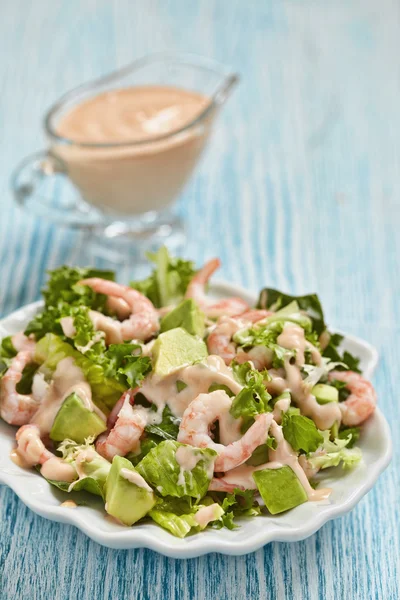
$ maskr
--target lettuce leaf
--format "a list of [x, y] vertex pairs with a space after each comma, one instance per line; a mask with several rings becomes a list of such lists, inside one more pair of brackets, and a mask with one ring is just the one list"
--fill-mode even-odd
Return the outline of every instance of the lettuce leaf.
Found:
[[101, 409], [104, 405], [108, 408], [111, 409], [126, 388], [119, 380], [113, 377], [107, 377], [105, 370], [101, 365], [97, 364], [73, 348], [57, 336], [49, 332], [37, 343], [35, 351], [35, 361], [41, 364], [43, 370], [53, 372], [56, 368], [59, 361], [67, 357], [72, 357], [79, 368], [81, 368], [92, 390], [93, 400]]
[[151, 434], [147, 434], [144, 438], [140, 440], [140, 453], [133, 453], [131, 452], [127, 454], [126, 458], [131, 462], [134, 467], [155, 447], [163, 441], [160, 437]]
[[[201, 527], [195, 517], [198, 511], [207, 506], [211, 506], [214, 502], [211, 498], [206, 496], [202, 499], [202, 503], [194, 505], [191, 497], [176, 498], [169, 498], [159, 499], [155, 507], [149, 512], [149, 516], [158, 524], [177, 537], [182, 538], [188, 534], [200, 531], [206, 527]], [[215, 503], [214, 510], [214, 521], [220, 520], [224, 512], [221, 506]]]
[[213, 472], [214, 461], [217, 453], [209, 448], [200, 449], [187, 446], [195, 455], [198, 461], [192, 470], [184, 470], [177, 461], [176, 454], [178, 448], [186, 445], [171, 440], [167, 440], [162, 442], [154, 448], [137, 464], [136, 469], [148, 483], [152, 485], [162, 496], [172, 496], [176, 497], [189, 496], [199, 499], [206, 494]]
[[45, 307], [42, 313], [35, 316], [26, 327], [25, 332], [26, 336], [33, 333], [37, 339], [41, 339], [46, 333], [54, 333], [60, 336], [64, 336], [59, 322], [61, 317], [71, 315], [73, 308], [85, 306], [94, 310], [104, 311], [107, 298], [104, 294], [98, 294], [87, 286], [78, 285], [79, 280], [87, 278], [98, 277], [114, 281], [114, 273], [110, 271], [104, 271], [95, 269], [63, 266], [50, 272], [46, 288], [42, 291], [45, 302]]
[[177, 304], [183, 298], [189, 283], [196, 272], [194, 266], [193, 262], [171, 257], [166, 247], [162, 246], [156, 253], [147, 253], [147, 257], [156, 265], [152, 273], [147, 279], [135, 282], [131, 282], [131, 287], [138, 290], [150, 299], [156, 307], [168, 306]]
[[151, 433], [165, 440], [176, 440], [178, 435], [181, 419], [174, 416], [171, 411], [167, 404], [163, 410], [162, 419], [161, 423], [155, 424], [146, 425], [145, 430], [146, 432]]
[[6, 371], [10, 365], [11, 360], [17, 353], [17, 352], [13, 345], [12, 340], [12, 336], [7, 336], [1, 341], [0, 350], [0, 379]]
[[340, 430], [338, 434], [338, 438], [342, 440], [348, 440], [346, 447], [349, 449], [354, 447], [355, 444], [358, 440], [360, 436], [360, 427], [352, 427], [348, 428], [344, 428]]
[[326, 324], [324, 318], [323, 310], [319, 299], [316, 294], [310, 294], [302, 296], [296, 296], [285, 294], [277, 290], [270, 288], [264, 288], [260, 293], [259, 299], [257, 305], [258, 308], [266, 309], [270, 309], [274, 311], [280, 310], [295, 301], [303, 312], [304, 310], [312, 321], [312, 328], [320, 335], [326, 328]]
[[251, 417], [266, 412], [270, 412], [272, 409], [269, 404], [271, 396], [267, 391], [264, 385], [264, 380], [269, 378], [268, 371], [260, 372], [252, 368], [251, 363], [247, 362], [242, 364], [233, 364], [233, 371], [238, 381], [245, 386], [233, 400], [230, 412], [234, 418], [245, 417]]
[[362, 457], [362, 451], [358, 448], [348, 448], [348, 444], [351, 442], [352, 436], [350, 435], [345, 439], [336, 438], [333, 442], [329, 438], [329, 431], [322, 431], [323, 441], [322, 449], [324, 453], [319, 452], [314, 455], [312, 454], [307, 456], [307, 459], [313, 468], [325, 469], [325, 468], [337, 466], [341, 464], [343, 468], [348, 469], [352, 468], [359, 463]]
[[339, 350], [339, 347], [342, 342], [344, 338], [342, 335], [333, 332], [330, 336], [329, 342], [323, 352], [323, 356], [330, 359], [332, 361], [339, 363], [337, 367], [338, 370], [351, 370], [356, 372], [361, 373], [359, 367], [360, 359], [356, 357], [347, 351], [344, 351], [342, 355]]
[[111, 464], [97, 452], [92, 444], [94, 438], [88, 438], [85, 444], [78, 444], [71, 440], [65, 439], [58, 447], [58, 452], [62, 454], [63, 459], [75, 466], [78, 458], [79, 464], [80, 478], [71, 483], [69, 482], [56, 481], [47, 479], [50, 484], [65, 492], [72, 492], [85, 491], [92, 494], [97, 495], [105, 499], [105, 493], [104, 488], [107, 476], [111, 468]]
[[235, 529], [239, 526], [235, 522], [236, 518], [257, 516], [261, 514], [261, 510], [257, 502], [254, 498], [257, 490], [247, 490], [235, 489], [232, 493], [224, 494], [216, 493], [212, 493], [212, 497], [216, 499], [216, 501], [220, 503], [224, 512], [219, 523], [214, 524], [214, 527], [225, 527], [231, 530]]
[[289, 410], [283, 414], [282, 423], [282, 428], [283, 434], [286, 440], [295, 451], [302, 451], [306, 453], [314, 452], [324, 441], [324, 437], [318, 429], [313, 421], [307, 417], [299, 414], [298, 409], [289, 408]]

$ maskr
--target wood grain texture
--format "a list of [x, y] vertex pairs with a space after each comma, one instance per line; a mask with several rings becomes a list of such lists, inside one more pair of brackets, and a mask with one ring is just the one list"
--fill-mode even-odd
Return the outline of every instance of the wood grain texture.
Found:
[[328, 524], [308, 540], [294, 544], [272, 544], [246, 557], [211, 556], [178, 562], [147, 551], [114, 551], [98, 546], [72, 527], [52, 523], [30, 513], [8, 488], [1, 487], [0, 557], [1, 599], [168, 599], [191, 600], [249, 598], [324, 600], [397, 600], [400, 596], [400, 519], [399, 388], [400, 288], [399, 265], [400, 236], [399, 67], [400, 6], [396, 0], [303, 1], [177, 0], [39, 0], [4, 0], [0, 6], [0, 127], [2, 146], [0, 169], [0, 312], [4, 314], [37, 298], [47, 269], [62, 262], [75, 262], [80, 238], [17, 211], [8, 190], [8, 177], [19, 159], [42, 146], [40, 119], [47, 106], [67, 89], [124, 64], [145, 53], [167, 49], [205, 54], [237, 68], [243, 80], [226, 110], [208, 155], [179, 205], [190, 229], [185, 254], [200, 262], [215, 253], [223, 259], [222, 277], [256, 289], [267, 283], [293, 292], [316, 291], [321, 295], [329, 321], [376, 344], [382, 357], [375, 379], [380, 404], [390, 422], [395, 442], [395, 458], [376, 486], [349, 516]]

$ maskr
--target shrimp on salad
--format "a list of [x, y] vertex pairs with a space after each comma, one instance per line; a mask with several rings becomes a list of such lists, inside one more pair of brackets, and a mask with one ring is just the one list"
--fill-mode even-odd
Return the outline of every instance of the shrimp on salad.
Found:
[[179, 430], [178, 441], [200, 448], [209, 447], [217, 451], [218, 455], [215, 462], [215, 471], [220, 472], [228, 471], [240, 465], [249, 459], [255, 449], [266, 441], [269, 427], [273, 418], [272, 413], [265, 413], [257, 416], [254, 423], [240, 439], [226, 446], [214, 442], [210, 435], [210, 427], [216, 421], [225, 417], [230, 409], [232, 401], [224, 390], [217, 390], [208, 394], [201, 394], [191, 402], [183, 415]]
[[234, 297], [221, 300], [215, 303], [208, 303], [205, 291], [205, 287], [214, 272], [220, 267], [221, 263], [219, 259], [215, 258], [207, 262], [194, 276], [188, 286], [186, 293], [186, 298], [190, 298], [194, 299], [206, 315], [210, 318], [216, 318], [222, 315], [229, 316], [237, 315], [249, 309], [248, 303], [240, 298]]
[[32, 394], [21, 394], [17, 392], [16, 386], [21, 380], [23, 371], [26, 366], [33, 362], [33, 351], [19, 351], [16, 356], [12, 358], [10, 366], [0, 381], [0, 414], [3, 420], [12, 425], [23, 425], [29, 422], [37, 410], [39, 405], [38, 399]]
[[126, 286], [105, 279], [97, 278], [90, 278], [79, 281], [80, 284], [88, 286], [98, 293], [104, 294], [108, 296], [122, 299], [130, 309], [130, 316], [121, 322], [116, 321], [107, 317], [101, 313], [96, 313], [96, 311], [90, 311], [90, 315], [93, 319], [95, 327], [100, 330], [104, 330], [106, 324], [106, 335], [108, 329], [112, 328], [120, 334], [121, 341], [136, 339], [145, 341], [152, 337], [159, 329], [159, 321], [158, 314], [151, 301], [138, 291]]
[[40, 430], [38, 426], [34, 424], [25, 424], [16, 432], [17, 450], [18, 454], [26, 466], [31, 466], [42, 465], [41, 473], [50, 480], [64, 481], [69, 483], [75, 480], [77, 476], [76, 471], [73, 466], [65, 461], [61, 458], [56, 456], [46, 448], [40, 437]]
[[347, 426], [357, 426], [362, 424], [375, 410], [377, 400], [375, 391], [371, 383], [357, 373], [352, 371], [331, 371], [329, 375], [329, 381], [338, 380], [346, 383], [347, 389], [351, 392], [347, 399], [339, 404], [342, 415], [342, 423]]
[[123, 394], [123, 402], [112, 429], [99, 437], [96, 443], [96, 450], [105, 458], [111, 461], [115, 455], [123, 456], [140, 446], [140, 440], [147, 422], [147, 418], [145, 409], [140, 407], [134, 408], [132, 405], [136, 390], [129, 390]]

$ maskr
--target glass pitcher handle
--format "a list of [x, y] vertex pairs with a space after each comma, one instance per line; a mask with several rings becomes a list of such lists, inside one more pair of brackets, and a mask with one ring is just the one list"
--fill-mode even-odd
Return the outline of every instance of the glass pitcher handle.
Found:
[[57, 202], [57, 196], [48, 197], [40, 190], [45, 182], [60, 175], [67, 177], [67, 169], [65, 163], [58, 157], [47, 151], [39, 151], [23, 159], [17, 167], [11, 177], [11, 187], [16, 202], [30, 213], [42, 218], [49, 219], [61, 225], [83, 229], [90, 229], [95, 225], [99, 224], [99, 215], [88, 205], [78, 197], [78, 192], [74, 193], [70, 200], [62, 202]]

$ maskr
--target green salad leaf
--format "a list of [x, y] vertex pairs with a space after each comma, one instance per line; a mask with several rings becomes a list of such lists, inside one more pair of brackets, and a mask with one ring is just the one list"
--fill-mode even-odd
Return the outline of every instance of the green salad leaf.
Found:
[[208, 507], [212, 507], [211, 514], [211, 522], [220, 521], [224, 512], [221, 506], [213, 501], [211, 497], [206, 496], [201, 500], [201, 504], [194, 504], [192, 497], [181, 497], [183, 498], [167, 497], [162, 499], [158, 499], [156, 506], [149, 512], [149, 516], [158, 524], [177, 537], [182, 538], [188, 534], [197, 532], [203, 530], [208, 524], [202, 525], [196, 518], [196, 514], [202, 509]]
[[162, 421], [157, 424], [151, 424], [146, 426], [145, 429], [146, 432], [153, 434], [164, 440], [176, 440], [178, 435], [181, 419], [174, 416], [171, 411], [167, 404], [163, 411], [162, 417]]
[[225, 527], [232, 530], [238, 527], [234, 520], [237, 518], [257, 516], [261, 514], [261, 510], [257, 502], [254, 498], [256, 491], [254, 490], [242, 490], [238, 488], [231, 493], [223, 494], [216, 492], [212, 493], [212, 497], [216, 499], [216, 501], [220, 503], [224, 512], [219, 523], [214, 524], [214, 527]]
[[[206, 493], [213, 474], [213, 466], [217, 453], [209, 448], [200, 449], [184, 445], [172, 440], [166, 440], [150, 450], [136, 467], [137, 470], [147, 482], [153, 486], [162, 496], [174, 496], [178, 497], [189, 496], [199, 499], [203, 497]], [[192, 470], [184, 470], [176, 458], [177, 450], [183, 447], [187, 448], [197, 462]]]
[[271, 396], [267, 391], [264, 385], [264, 380], [269, 378], [268, 371], [260, 372], [252, 368], [251, 363], [247, 362], [242, 364], [232, 364], [234, 373], [237, 379], [244, 387], [233, 400], [230, 412], [234, 418], [245, 417], [251, 417], [266, 412], [270, 412], [272, 409], [269, 404]]
[[81, 368], [91, 388], [93, 396], [93, 401], [101, 408], [105, 406], [111, 409], [127, 387], [114, 377], [108, 377], [104, 368], [76, 350], [70, 345], [52, 333], [48, 333], [37, 343], [35, 351], [35, 360], [42, 365], [42, 370], [53, 372], [61, 360], [67, 357], [71, 357], [79, 368]]
[[337, 367], [338, 370], [351, 370], [356, 372], [361, 373], [359, 367], [360, 359], [356, 357], [349, 352], [345, 350], [342, 355], [339, 350], [339, 347], [343, 340], [344, 339], [342, 335], [335, 333], [330, 334], [329, 342], [323, 352], [323, 356], [330, 359], [331, 361], [339, 363]]
[[341, 428], [338, 434], [338, 438], [342, 440], [347, 440], [347, 443], [346, 448], [350, 449], [351, 447], [352, 449], [360, 437], [360, 427], [352, 427], [348, 428], [346, 427], [342, 429]]
[[265, 288], [261, 291], [257, 305], [258, 308], [269, 309], [275, 311], [279, 310], [287, 306], [291, 303], [295, 301], [303, 312], [304, 310], [312, 321], [312, 329], [321, 334], [326, 328], [323, 311], [319, 298], [316, 294], [310, 294], [302, 296], [295, 296], [283, 293], [277, 290], [270, 288]]
[[360, 462], [362, 455], [360, 448], [349, 448], [348, 446], [352, 439], [352, 433], [345, 439], [336, 438], [334, 441], [331, 441], [329, 431], [321, 432], [323, 439], [322, 452], [315, 453], [307, 456], [307, 460], [313, 468], [325, 469], [325, 468], [337, 466], [341, 464], [343, 468], [351, 468]]
[[105, 295], [97, 293], [87, 286], [78, 285], [78, 282], [83, 279], [97, 277], [114, 281], [114, 272], [89, 268], [63, 266], [49, 272], [49, 279], [46, 287], [42, 292], [45, 302], [44, 310], [33, 318], [24, 330], [26, 335], [33, 333], [38, 340], [48, 333], [54, 333], [59, 336], [63, 335], [59, 321], [61, 317], [71, 315], [73, 307], [87, 307], [95, 310], [104, 311], [107, 299]]
[[317, 428], [314, 421], [300, 414], [297, 408], [289, 408], [289, 410], [283, 414], [282, 423], [282, 428], [283, 434], [286, 440], [295, 451], [302, 451], [306, 453], [313, 452], [323, 443], [324, 439], [321, 433]]
[[166, 247], [162, 247], [155, 253], [147, 253], [147, 257], [155, 264], [155, 268], [149, 277], [141, 281], [131, 282], [131, 287], [138, 290], [150, 299], [157, 308], [174, 305], [181, 301], [186, 291], [188, 285], [196, 272], [192, 261], [187, 261], [180, 258], [175, 258], [171, 257]]
[[17, 352], [13, 345], [12, 340], [12, 336], [7, 336], [1, 341], [0, 348], [0, 379], [6, 371], [10, 365], [11, 360], [17, 353]]

